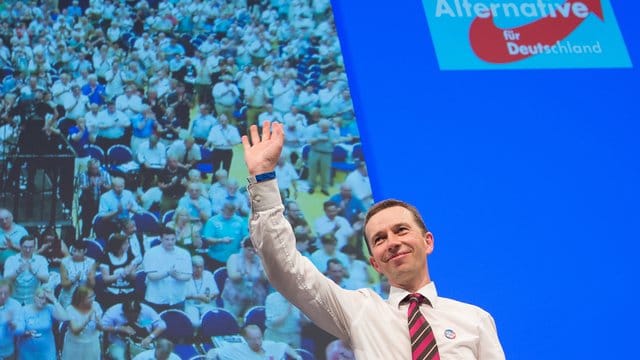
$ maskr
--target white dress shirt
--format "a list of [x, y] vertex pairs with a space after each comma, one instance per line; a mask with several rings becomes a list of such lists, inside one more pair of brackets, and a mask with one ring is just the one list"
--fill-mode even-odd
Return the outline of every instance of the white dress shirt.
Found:
[[[402, 289], [392, 288], [389, 299], [385, 300], [371, 289], [344, 290], [327, 278], [296, 250], [294, 232], [282, 214], [284, 210], [275, 179], [248, 186], [253, 210], [250, 222], [251, 238], [262, 259], [265, 270], [272, 285], [308, 316], [313, 322], [326, 331], [346, 341], [354, 351], [357, 359], [404, 360], [411, 358], [411, 347], [407, 322], [407, 305], [399, 302], [409, 293]], [[438, 296], [433, 281], [418, 291], [431, 301], [432, 307], [422, 304], [421, 311], [433, 328], [441, 359], [506, 359], [498, 338], [494, 321], [490, 314], [478, 307]]]

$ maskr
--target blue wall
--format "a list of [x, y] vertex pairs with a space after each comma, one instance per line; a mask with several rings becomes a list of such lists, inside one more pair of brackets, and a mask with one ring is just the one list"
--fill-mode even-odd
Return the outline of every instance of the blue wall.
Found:
[[637, 263], [640, 221], [640, 91], [640, 40], [637, 21], [640, 7], [636, 1], [611, 1], [635, 69], [583, 70], [439, 71], [421, 1], [332, 1], [354, 101], [376, 198], [397, 197], [417, 204], [436, 238], [436, 248], [428, 263], [441, 295], [480, 305], [493, 314], [508, 359], [556, 359], [637, 358], [635, 326], [640, 320], [635, 298], [640, 273]]

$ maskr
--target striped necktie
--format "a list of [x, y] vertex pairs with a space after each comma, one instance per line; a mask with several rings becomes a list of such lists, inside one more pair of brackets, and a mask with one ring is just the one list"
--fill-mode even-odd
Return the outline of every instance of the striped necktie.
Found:
[[430, 325], [420, 311], [420, 305], [424, 303], [431, 305], [428, 299], [417, 293], [406, 295], [403, 302], [409, 302], [408, 313], [408, 327], [411, 340], [412, 354], [412, 360], [439, 360], [440, 358], [434, 334]]

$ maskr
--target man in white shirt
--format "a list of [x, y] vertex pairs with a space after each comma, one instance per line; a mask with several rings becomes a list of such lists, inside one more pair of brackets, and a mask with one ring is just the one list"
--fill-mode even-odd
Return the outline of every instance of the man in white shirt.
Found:
[[220, 77], [222, 81], [215, 84], [212, 91], [212, 95], [214, 99], [216, 114], [220, 117], [224, 114], [228, 119], [232, 119], [235, 105], [240, 95], [239, 90], [236, 85], [231, 82], [231, 76], [226, 74]]
[[164, 144], [159, 141], [157, 135], [151, 135], [148, 140], [142, 142], [138, 148], [137, 155], [137, 160], [140, 165], [142, 180], [142, 186], [145, 191], [150, 187], [154, 185], [154, 177], [159, 175], [166, 164], [167, 160], [166, 148]]
[[357, 358], [366, 359], [409, 359], [412, 355], [412, 346], [408, 326], [408, 310], [407, 297], [418, 294], [426, 300], [421, 306], [411, 305], [430, 326], [439, 356], [446, 358], [487, 360], [506, 359], [497, 335], [494, 319], [489, 313], [475, 306], [438, 296], [435, 285], [430, 279], [426, 258], [433, 252], [434, 239], [415, 207], [397, 200], [387, 200], [372, 206], [365, 220], [365, 240], [370, 250], [369, 261], [374, 268], [389, 279], [391, 289], [389, 298], [385, 301], [371, 289], [347, 290], [340, 287], [321, 273], [296, 250], [294, 233], [283, 215], [283, 207], [275, 179], [274, 170], [284, 142], [282, 124], [267, 124], [263, 128], [261, 137], [256, 126], [250, 127], [251, 143], [246, 135], [243, 139], [245, 159], [249, 173], [249, 189], [252, 205], [252, 216], [250, 220], [251, 238], [262, 260], [271, 284], [309, 317], [319, 327], [350, 344]]
[[135, 85], [127, 85], [126, 89], [124, 94], [120, 95], [116, 98], [115, 103], [116, 109], [122, 112], [126, 115], [131, 119], [135, 116], [139, 114], [143, 111], [143, 107], [142, 98], [136, 93], [136, 89]]
[[23, 305], [32, 303], [36, 289], [42, 284], [47, 282], [49, 278], [48, 263], [46, 259], [42, 256], [34, 253], [36, 244], [34, 236], [26, 235], [20, 241], [20, 253], [14, 255], [8, 258], [4, 265], [4, 277], [8, 280], [13, 282], [14, 286], [13, 298]]
[[97, 123], [98, 131], [96, 139], [96, 145], [100, 146], [104, 151], [106, 153], [110, 147], [116, 144], [121, 144], [128, 143], [125, 138], [127, 128], [131, 127], [131, 121], [125, 114], [115, 108], [115, 103], [111, 101], [107, 103], [107, 108], [99, 112], [97, 119]]
[[81, 117], [84, 117], [89, 107], [89, 100], [87, 96], [82, 94], [81, 90], [79, 85], [74, 84], [71, 88], [71, 92], [67, 92], [66, 94], [62, 96], [63, 102], [63, 106], [66, 112], [66, 116], [67, 118], [76, 120]]
[[332, 201], [325, 201], [323, 205], [324, 214], [315, 220], [314, 224], [314, 228], [319, 238], [326, 234], [332, 234], [336, 237], [338, 248], [341, 248], [348, 243], [349, 238], [354, 234], [354, 230], [347, 219], [338, 215], [339, 209], [338, 204]]
[[246, 342], [230, 343], [226, 343], [220, 348], [210, 350], [207, 354], [207, 359], [228, 360], [237, 360], [239, 359], [246, 360], [283, 359], [286, 355], [295, 360], [302, 360], [301, 356], [294, 351], [291, 347], [284, 343], [263, 340], [262, 330], [256, 325], [247, 325], [241, 330], [241, 334], [244, 338]]
[[213, 171], [217, 171], [222, 166], [228, 173], [230, 170], [233, 155], [233, 147], [240, 143], [241, 138], [238, 130], [236, 126], [229, 124], [228, 118], [225, 114], [219, 115], [219, 124], [212, 127], [206, 142], [204, 146], [212, 149], [212, 167]]
[[179, 356], [172, 352], [174, 347], [172, 342], [169, 340], [161, 338], [156, 341], [155, 348], [150, 350], [147, 350], [135, 356], [132, 360], [180, 360]]
[[27, 230], [21, 225], [15, 223], [14, 220], [13, 215], [7, 208], [0, 208], [0, 264], [4, 264], [4, 263], [8, 257], [13, 255], [20, 251], [20, 240], [28, 234]]
[[265, 105], [265, 111], [259, 114], [257, 119], [258, 119], [257, 125], [261, 126], [265, 121], [274, 122], [281, 122], [283, 121], [282, 116], [280, 113], [274, 111], [273, 106], [270, 102]]
[[179, 247], [175, 246], [176, 240], [175, 230], [162, 226], [160, 231], [161, 237], [161, 245], [153, 247], [146, 252], [144, 256], [143, 265], [144, 270], [147, 274], [147, 288], [145, 296], [146, 303], [159, 313], [168, 309], [176, 309], [183, 310], [186, 297], [187, 284], [192, 278], [192, 269], [190, 255], [187, 251]]

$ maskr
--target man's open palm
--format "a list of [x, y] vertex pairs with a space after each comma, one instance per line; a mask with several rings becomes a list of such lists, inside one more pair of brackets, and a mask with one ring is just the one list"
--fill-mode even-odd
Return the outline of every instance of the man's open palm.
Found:
[[261, 136], [258, 131], [258, 127], [255, 125], [250, 126], [249, 135], [242, 136], [242, 142], [244, 150], [244, 158], [250, 175], [256, 175], [273, 171], [275, 168], [282, 151], [284, 140], [284, 134], [282, 124], [275, 122], [272, 125], [269, 121], [265, 121], [262, 128]]

